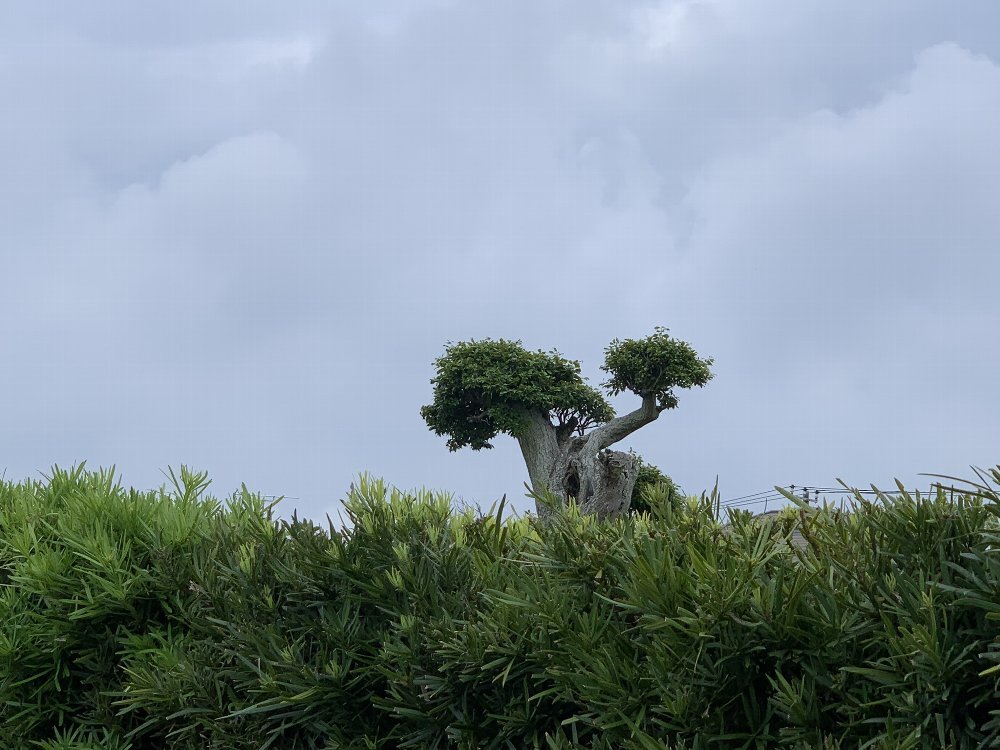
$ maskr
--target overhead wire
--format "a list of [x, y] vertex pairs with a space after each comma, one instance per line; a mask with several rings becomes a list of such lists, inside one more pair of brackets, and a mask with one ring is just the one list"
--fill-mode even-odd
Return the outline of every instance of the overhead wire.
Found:
[[[846, 496], [867, 495], [890, 495], [899, 494], [900, 490], [859, 489], [843, 487], [823, 487], [792, 484], [780, 487], [721, 500], [719, 504], [722, 509], [747, 508], [763, 505], [765, 509], [773, 502], [787, 500], [787, 496], [779, 490], [783, 490], [807, 502], [818, 502], [821, 498], [825, 500], [831, 495], [838, 496], [842, 504]], [[938, 488], [952, 492], [961, 492], [960, 488], [935, 483], [927, 489], [926, 494], [931, 496]], [[919, 490], [905, 490], [909, 492], [919, 492]]]

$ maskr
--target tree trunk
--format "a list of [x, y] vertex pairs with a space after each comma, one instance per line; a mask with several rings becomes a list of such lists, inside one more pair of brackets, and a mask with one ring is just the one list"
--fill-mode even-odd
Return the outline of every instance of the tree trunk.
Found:
[[593, 514], [603, 519], [618, 517], [628, 511], [634, 486], [638, 476], [638, 467], [636, 457], [626, 452], [608, 450], [609, 446], [658, 417], [659, 413], [652, 397], [646, 397], [639, 409], [602, 425], [583, 437], [561, 434], [545, 413], [524, 411], [525, 426], [518, 438], [536, 500], [536, 511], [543, 519], [552, 511], [539, 497], [550, 492], [564, 503], [574, 498], [583, 513]]

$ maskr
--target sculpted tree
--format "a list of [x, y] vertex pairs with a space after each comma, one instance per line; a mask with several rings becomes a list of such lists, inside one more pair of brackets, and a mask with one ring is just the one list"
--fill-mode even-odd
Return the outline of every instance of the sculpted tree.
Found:
[[539, 499], [546, 491], [563, 499], [575, 498], [582, 511], [604, 518], [615, 517], [628, 510], [639, 467], [636, 455], [608, 448], [658, 417], [661, 412], [678, 406], [674, 389], [705, 385], [711, 378], [711, 359], [700, 359], [689, 343], [670, 338], [666, 329], [658, 326], [652, 336], [639, 340], [614, 340], [606, 349], [603, 370], [611, 376], [602, 386], [613, 396], [628, 390], [642, 399], [640, 407], [629, 413], [618, 417], [601, 392], [584, 382], [578, 362], [565, 359], [558, 352], [526, 351], [518, 341], [488, 340], [449, 344], [437, 360], [433, 403], [420, 409], [425, 422], [438, 435], [448, 436], [447, 446], [452, 452], [467, 446], [475, 450], [492, 448], [490, 441], [501, 432], [518, 439], [527, 468], [539, 515], [545, 516], [549, 508]]

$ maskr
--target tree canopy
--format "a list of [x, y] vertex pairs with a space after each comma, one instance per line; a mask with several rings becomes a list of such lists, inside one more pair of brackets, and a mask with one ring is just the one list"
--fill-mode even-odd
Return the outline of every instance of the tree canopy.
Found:
[[641, 340], [614, 340], [605, 351], [605, 363], [601, 369], [611, 374], [611, 378], [603, 384], [613, 396], [628, 390], [642, 397], [649, 395], [655, 396], [658, 411], [674, 408], [679, 404], [673, 388], [690, 388], [694, 386], [704, 386], [713, 376], [709, 367], [714, 363], [711, 358], [701, 360], [689, 343], [669, 337], [667, 328], [657, 326], [653, 335]]
[[[492, 447], [490, 441], [501, 432], [517, 437], [526, 425], [527, 415], [542, 412], [562, 434], [583, 434], [586, 429], [604, 424], [615, 417], [614, 410], [600, 391], [586, 383], [578, 361], [565, 359], [558, 351], [527, 351], [519, 341], [485, 339], [446, 345], [445, 353], [435, 361], [434, 402], [421, 408], [421, 414], [435, 434], [448, 436], [448, 448], [454, 451], [466, 446], [476, 450]], [[654, 334], [641, 340], [615, 340], [605, 349], [605, 362], [601, 369], [611, 376], [603, 385], [612, 396], [628, 390], [643, 398], [654, 397], [657, 412], [678, 406], [674, 389], [705, 385], [712, 378], [711, 359], [701, 359], [688, 343], [671, 338], [666, 328], [657, 327]]]
[[492, 447], [490, 440], [500, 433], [515, 435], [523, 427], [525, 412], [535, 411], [547, 414], [561, 426], [577, 430], [605, 422], [614, 417], [614, 411], [599, 391], [586, 383], [581, 375], [579, 362], [566, 359], [557, 352], [527, 351], [518, 341], [486, 340], [447, 344], [445, 354], [436, 360], [437, 375], [431, 381], [434, 386], [433, 404], [422, 407], [421, 414], [435, 434], [449, 436], [448, 447], [452, 452], [466, 446], [476, 450]]

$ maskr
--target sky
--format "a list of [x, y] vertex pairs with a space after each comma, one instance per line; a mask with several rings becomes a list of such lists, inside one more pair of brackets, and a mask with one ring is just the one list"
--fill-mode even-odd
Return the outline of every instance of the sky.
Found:
[[[451, 453], [418, 414], [431, 399], [434, 362], [449, 341], [502, 337], [579, 360], [592, 385], [602, 382], [603, 351], [613, 339], [642, 338], [661, 325], [714, 361], [715, 379], [617, 447], [634, 449], [692, 494], [717, 486], [725, 500], [783, 485], [928, 486], [927, 472], [963, 476], [1000, 462], [1000, 5], [993, 0], [944, 3], [925, 0], [593, 0], [318, 2], [241, 0], [144, 4], [96, 1], [7, 4], [0, 33], [0, 467], [7, 480], [39, 479], [54, 466], [116, 467], [126, 486], [159, 488], [169, 467], [208, 471], [218, 498], [241, 487], [284, 498], [277, 512], [324, 520], [363, 471], [400, 488], [448, 491], [457, 503], [487, 507], [502, 496], [524, 511], [527, 473], [514, 439], [500, 435], [491, 451]], [[627, 393], [611, 401], [621, 414], [639, 404]]]

